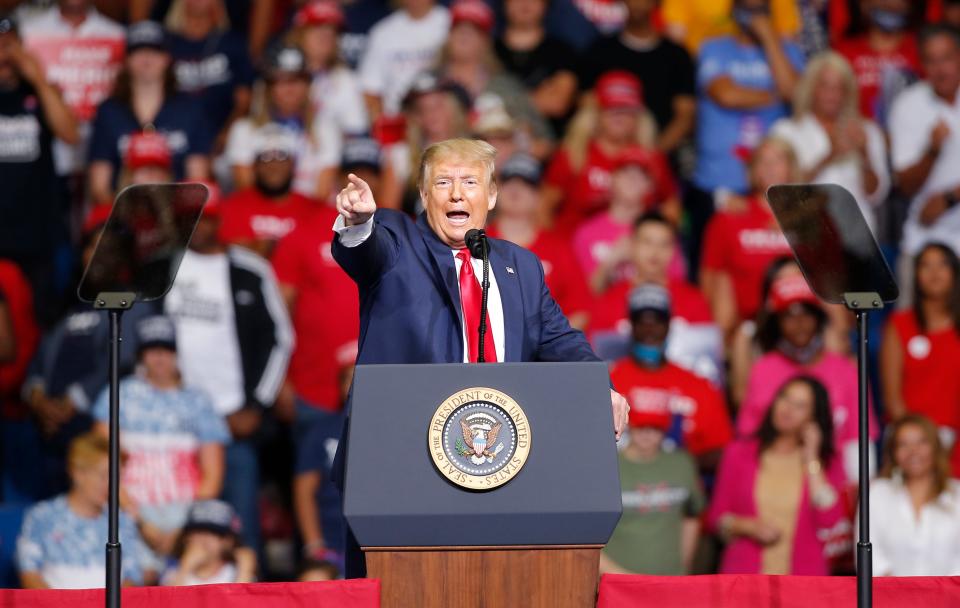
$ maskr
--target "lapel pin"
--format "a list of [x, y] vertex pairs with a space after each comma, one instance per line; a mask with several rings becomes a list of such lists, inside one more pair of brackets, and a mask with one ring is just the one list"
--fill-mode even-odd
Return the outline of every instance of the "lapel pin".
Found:
[[506, 266], [506, 269], [507, 273], [511, 274], [515, 274], [515, 272], [513, 268], [509, 266]]

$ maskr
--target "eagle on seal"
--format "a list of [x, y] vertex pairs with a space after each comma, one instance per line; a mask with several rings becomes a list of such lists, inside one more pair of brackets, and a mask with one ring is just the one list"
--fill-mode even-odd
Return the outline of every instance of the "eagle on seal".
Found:
[[482, 428], [471, 429], [462, 418], [460, 421], [464, 441], [467, 447], [471, 449], [477, 457], [482, 458], [484, 457], [491, 458], [495, 455], [488, 450], [488, 446], [494, 446], [498, 435], [502, 427], [502, 423], [496, 423], [488, 432]]

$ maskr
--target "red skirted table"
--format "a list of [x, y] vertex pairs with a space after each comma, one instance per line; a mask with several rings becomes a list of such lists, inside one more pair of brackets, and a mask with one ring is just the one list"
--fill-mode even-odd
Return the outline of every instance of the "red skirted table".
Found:
[[[715, 575], [676, 577], [617, 575], [604, 575], [600, 583], [598, 608], [848, 608], [856, 606], [856, 580], [851, 577], [822, 577], [743, 575]], [[874, 580], [874, 608], [954, 608], [960, 606], [960, 577], [879, 577]]]

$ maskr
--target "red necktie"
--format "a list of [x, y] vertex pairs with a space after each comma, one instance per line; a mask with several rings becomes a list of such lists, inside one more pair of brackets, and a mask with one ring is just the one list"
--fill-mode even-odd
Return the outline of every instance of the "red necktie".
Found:
[[[459, 274], [459, 283], [462, 309], [468, 344], [469, 361], [474, 363], [478, 361], [479, 347], [479, 335], [482, 295], [481, 285], [473, 269], [469, 250], [465, 248], [458, 251], [457, 256], [462, 262]], [[496, 362], [497, 358], [493, 336], [493, 332], [488, 313], [484, 344], [484, 356], [486, 362]]]

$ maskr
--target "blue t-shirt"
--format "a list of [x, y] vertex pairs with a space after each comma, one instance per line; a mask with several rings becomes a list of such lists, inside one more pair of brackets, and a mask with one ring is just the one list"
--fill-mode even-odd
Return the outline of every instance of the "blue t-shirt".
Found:
[[[69, 506], [65, 494], [37, 504], [27, 511], [17, 542], [16, 558], [19, 571], [39, 572], [46, 583], [53, 588], [102, 588], [105, 583], [105, 547], [108, 529], [108, 514], [106, 508], [95, 518], [80, 517]], [[149, 563], [149, 552], [133, 522], [124, 512], [119, 512], [118, 533], [123, 552], [121, 579], [136, 584], [142, 584], [144, 567]]]
[[296, 473], [300, 474], [315, 471], [321, 474], [321, 483], [315, 497], [320, 514], [322, 531], [325, 546], [343, 554], [345, 543], [345, 527], [340, 494], [331, 479], [331, 466], [338, 442], [322, 425], [317, 425], [306, 437], [301, 445], [297, 456]]
[[[163, 134], [166, 138], [172, 154], [174, 180], [184, 179], [186, 157], [195, 154], [206, 155], [210, 153], [212, 139], [203, 108], [197, 100], [182, 94], [177, 94], [165, 100], [152, 124], [156, 131]], [[89, 151], [89, 161], [108, 161], [113, 165], [114, 187], [117, 180], [130, 136], [143, 128], [130, 108], [112, 96], [100, 105], [93, 123]]]
[[[740, 151], [750, 151], [758, 145], [774, 122], [787, 114], [788, 107], [786, 103], [778, 101], [765, 107], [748, 110], [735, 110], [719, 106], [706, 93], [707, 86], [718, 77], [728, 76], [738, 85], [760, 90], [775, 91], [775, 82], [765, 55], [759, 46], [742, 44], [732, 37], [726, 36], [707, 41], [701, 48], [697, 76], [698, 95], [699, 99], [697, 139], [698, 160], [693, 182], [703, 190], [712, 191], [721, 187], [744, 193], [749, 188], [745, 165], [741, 159]], [[799, 47], [789, 42], [783, 42], [784, 52], [798, 72], [803, 70], [804, 58]]]
[[214, 32], [202, 39], [193, 40], [174, 33], [169, 34], [169, 48], [174, 61], [174, 69], [179, 89], [183, 93], [197, 98], [204, 107], [210, 131], [217, 133], [223, 128], [234, 107], [234, 90], [239, 87], [251, 87], [255, 75], [245, 42], [239, 34], [229, 30]]

